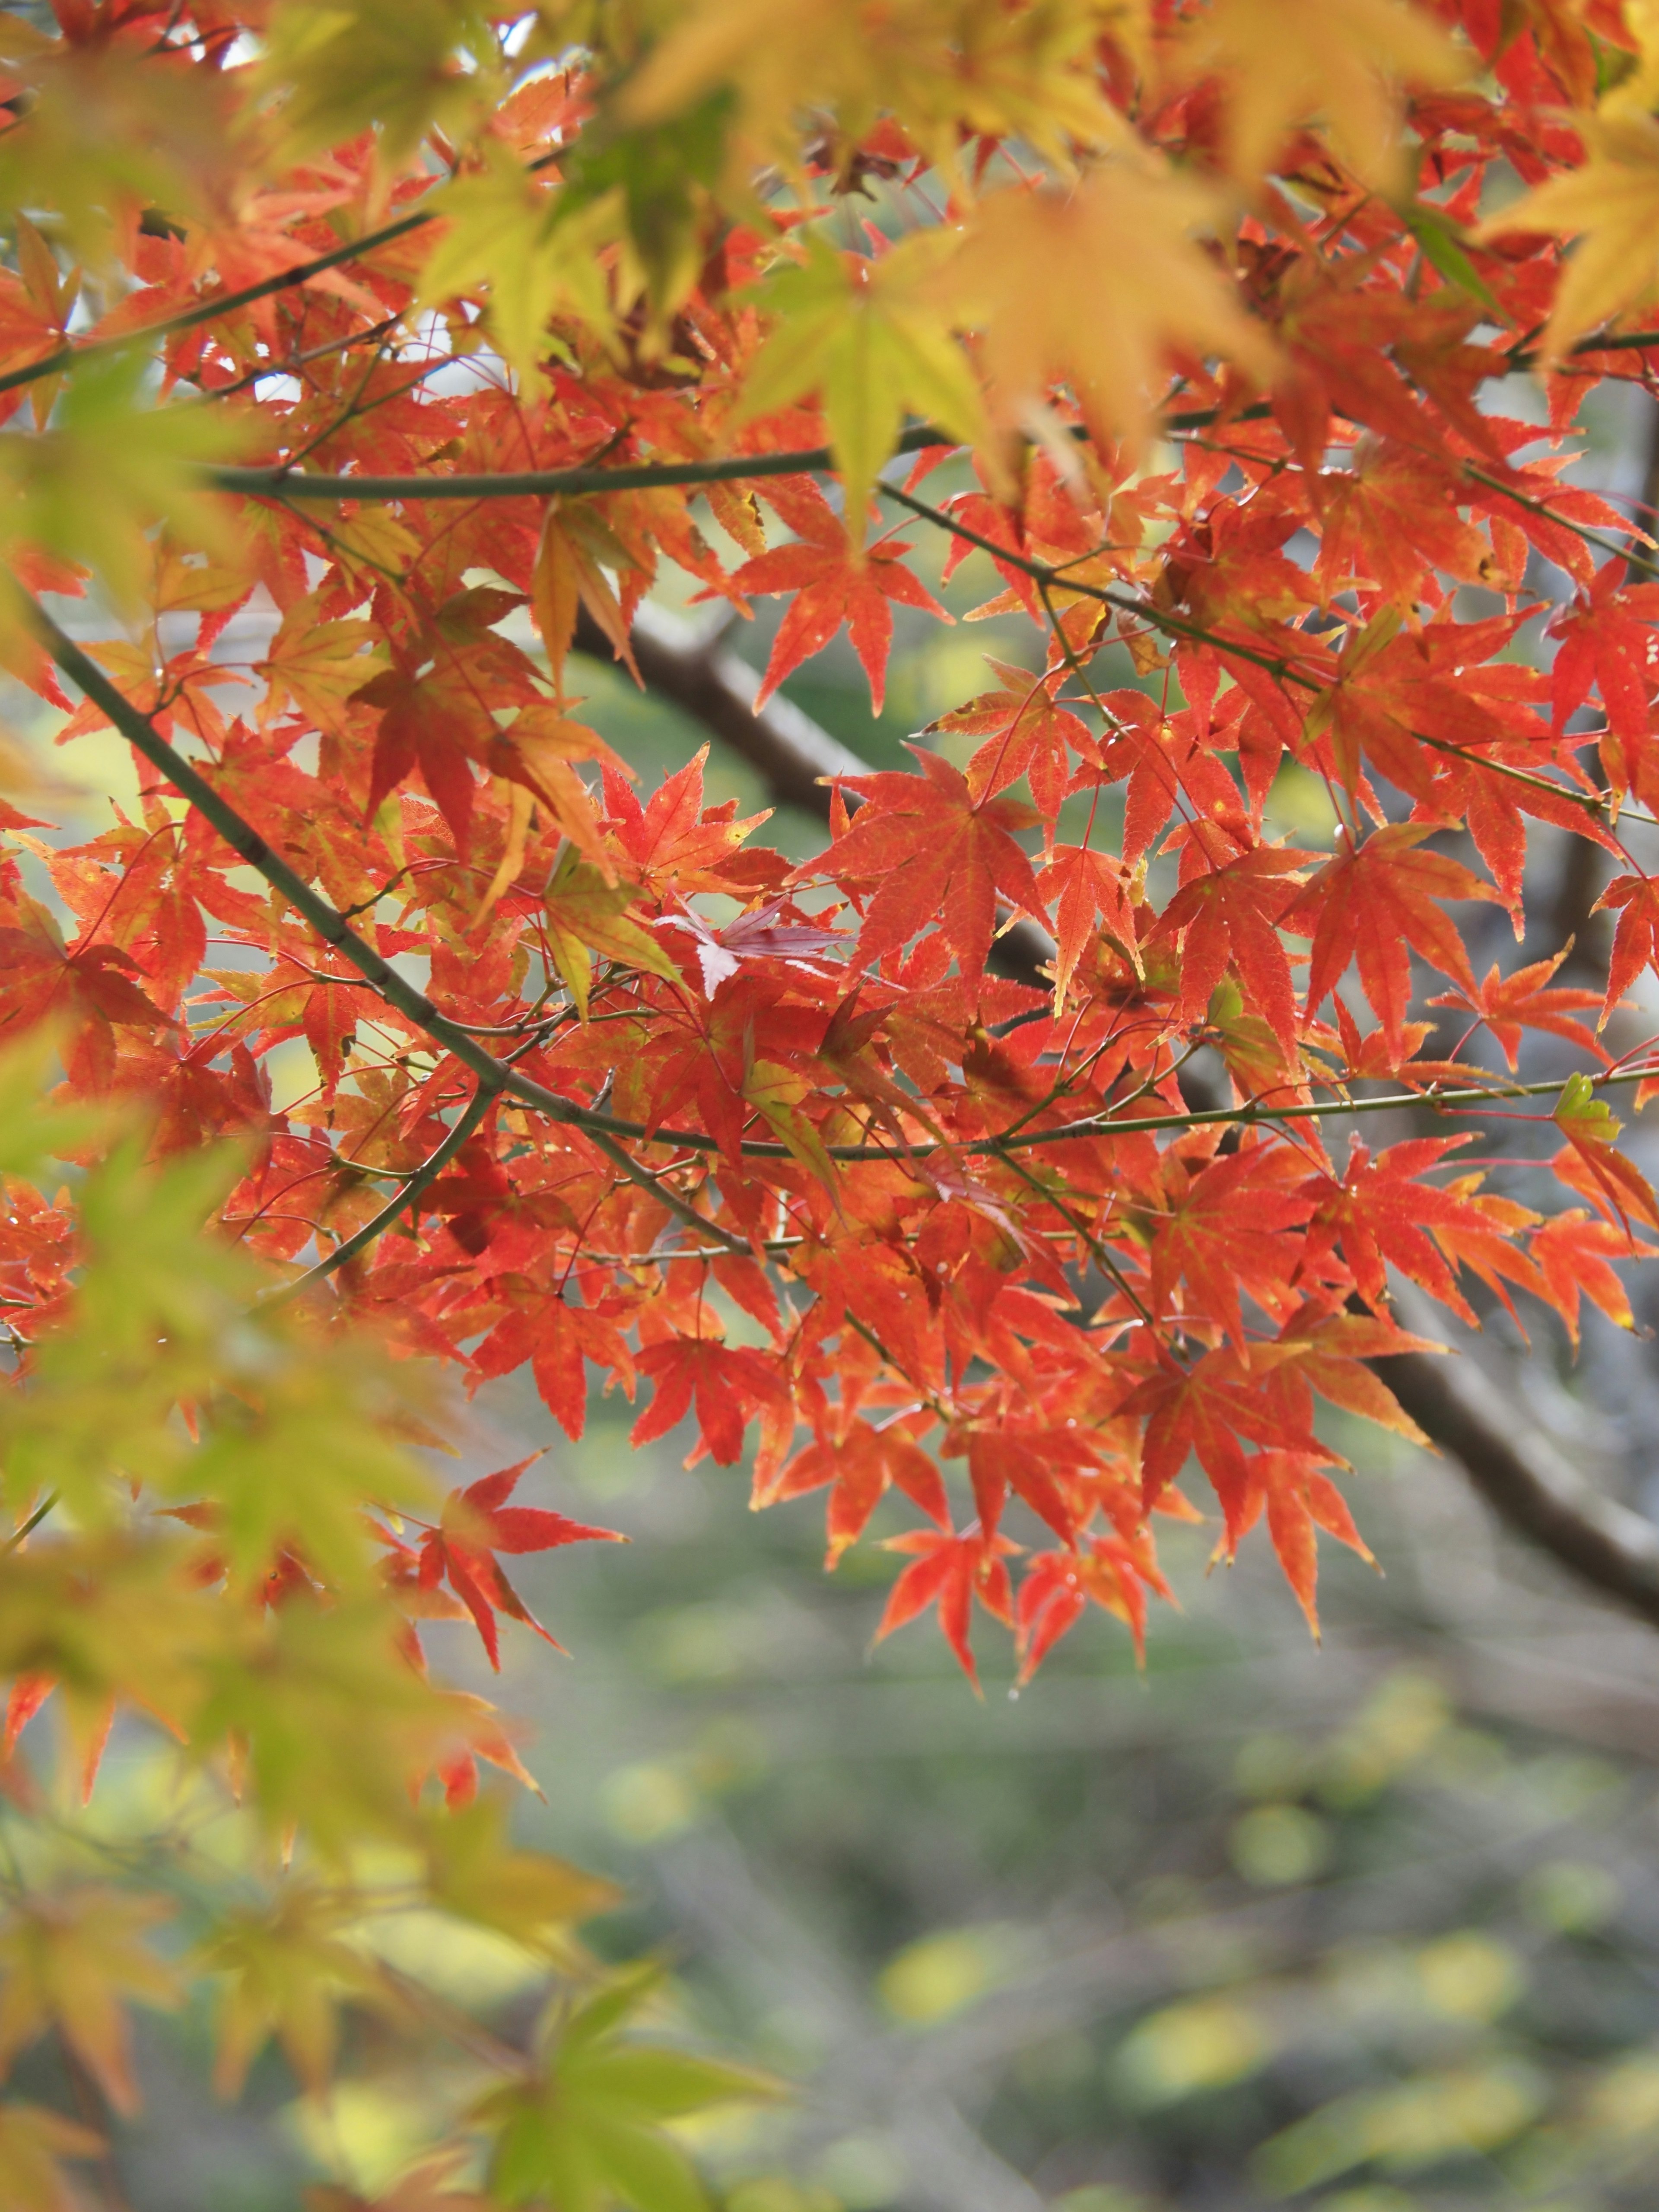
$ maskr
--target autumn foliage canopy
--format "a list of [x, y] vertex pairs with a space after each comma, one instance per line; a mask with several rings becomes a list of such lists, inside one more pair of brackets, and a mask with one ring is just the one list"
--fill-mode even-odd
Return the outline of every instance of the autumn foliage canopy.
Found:
[[[1517, 1314], [1631, 1313], [1615, 1269], [1659, 1219], [1607, 1099], [1659, 1088], [1659, 1060], [1611, 1023], [1659, 950], [1652, 520], [1560, 477], [1585, 396], [1659, 367], [1659, 12], [1644, 0], [549, 0], [538, 12], [454, 0], [60, 0], [0, 17], [0, 398], [3, 659], [76, 734], [110, 728], [135, 750], [141, 798], [77, 843], [53, 828], [51, 777], [9, 752], [0, 894], [3, 1315], [17, 1354], [0, 1422], [10, 1537], [0, 1562], [8, 1746], [53, 1696], [90, 1771], [113, 1712], [147, 1712], [301, 1851], [346, 1858], [365, 1836], [413, 1855], [445, 1908], [532, 1930], [590, 1908], [584, 1877], [512, 1854], [473, 1794], [477, 1759], [519, 1768], [501, 1717], [423, 1673], [422, 1623], [470, 1616], [495, 1661], [519, 1555], [605, 1536], [544, 1506], [523, 1468], [444, 1492], [408, 1454], [441, 1425], [444, 1370], [469, 1389], [523, 1368], [572, 1438], [596, 1381], [723, 1468], [750, 1457], [756, 1504], [823, 1498], [831, 1564], [876, 1523], [897, 1560], [882, 1634], [931, 1610], [968, 1672], [975, 1609], [1006, 1625], [1026, 1674], [1095, 1606], [1144, 1634], [1159, 1516], [1213, 1514], [1227, 1553], [1261, 1523], [1311, 1620], [1317, 1531], [1363, 1550], [1320, 1405], [1413, 1433], [1372, 1362], [1420, 1346], [1390, 1312], [1389, 1270], [1469, 1322], [1474, 1285]], [[701, 757], [647, 790], [576, 696], [578, 628], [632, 669], [636, 613], [655, 586], [776, 621], [762, 700], [845, 631], [880, 708], [896, 608], [948, 620], [921, 570], [936, 540], [1030, 643], [915, 742], [915, 768], [836, 781], [823, 849], [801, 862], [703, 791]], [[310, 2079], [331, 2047], [247, 1928], [222, 1936], [227, 2087], [270, 2031]], [[1611, 954], [1589, 980], [1528, 904], [1528, 836], [1601, 854]], [[542, 2076], [478, 2112], [504, 2203], [552, 2188]], [[1528, 1203], [1482, 1165], [1492, 1112], [1530, 1122]], [[111, 2031], [64, 2025], [118, 2107], [131, 2087]], [[1480, 974], [1465, 932], [1501, 907], [1526, 955]], [[1506, 1081], [1528, 1029], [1571, 1054], [1569, 1080]], [[1431, 1106], [1436, 1133], [1370, 1146], [1364, 1115]], [[266, 1064], [300, 1039], [315, 1082], [279, 1111]], [[1274, 797], [1294, 785], [1309, 831], [1282, 842]], [[39, 2171], [70, 2148], [36, 2116]]]

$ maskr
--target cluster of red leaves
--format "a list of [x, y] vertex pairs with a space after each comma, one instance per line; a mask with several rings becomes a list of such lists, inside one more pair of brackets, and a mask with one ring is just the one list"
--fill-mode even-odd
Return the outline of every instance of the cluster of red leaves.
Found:
[[[156, 551], [155, 652], [112, 641], [99, 657], [262, 838], [392, 958], [422, 963], [434, 1005], [515, 1050], [516, 1072], [588, 1114], [557, 1119], [505, 1094], [392, 1233], [337, 1274], [338, 1311], [483, 1382], [528, 1364], [553, 1418], [579, 1437], [592, 1382], [648, 1390], [635, 1441], [689, 1424], [692, 1452], [731, 1466], [752, 1440], [757, 1503], [826, 1490], [832, 1563], [893, 1495], [916, 1511], [882, 1632], [932, 1607], [965, 1668], [975, 1605], [1014, 1629], [1028, 1672], [1092, 1603], [1142, 1632], [1147, 1593], [1164, 1595], [1150, 1516], [1182, 1512], [1189, 1462], [1214, 1491], [1227, 1552], [1261, 1520], [1310, 1619], [1318, 1529], [1361, 1551], [1315, 1401], [1412, 1433], [1370, 1362], [1415, 1344], [1389, 1316], [1389, 1268], [1471, 1322], [1468, 1278], [1507, 1307], [1522, 1291], [1578, 1326], [1580, 1296], [1629, 1319], [1613, 1267], [1659, 1207], [1587, 1086], [1565, 1097], [1524, 1184], [1584, 1202], [1547, 1218], [1427, 1135], [1328, 1150], [1314, 1106], [1492, 1078], [1472, 1041], [1542, 1031], [1596, 1070], [1608, 1057], [1580, 1014], [1608, 1016], [1659, 951], [1656, 890], [1600, 801], [1659, 799], [1655, 587], [1597, 544], [1626, 526], [1608, 503], [1560, 485], [1534, 426], [1486, 411], [1481, 394], [1549, 312], [1561, 256], [1536, 237], [1457, 248], [1471, 282], [1445, 275], [1414, 222], [1304, 133], [1243, 228], [1237, 291], [1289, 364], [1266, 401], [1187, 361], [1179, 407], [1200, 427], [1160, 474], [1094, 447], [1075, 482], [1045, 453], [942, 507], [955, 563], [988, 546], [1000, 588], [980, 611], [1031, 616], [1034, 649], [916, 747], [920, 771], [848, 781], [822, 855], [794, 866], [703, 793], [700, 758], [645, 797], [564, 689], [579, 605], [617, 641], [664, 562], [738, 609], [781, 597], [767, 691], [847, 626], [879, 708], [895, 605], [939, 614], [908, 539], [854, 538], [808, 474], [630, 489], [547, 504], [528, 495], [349, 508], [325, 528], [298, 503], [241, 501], [252, 561], [235, 572]], [[145, 1098], [164, 1152], [234, 1135], [252, 1149], [225, 1225], [280, 1271], [350, 1237], [440, 1145], [473, 1079], [289, 910], [261, 896], [203, 821], [170, 810], [146, 768], [137, 811], [73, 848], [40, 843], [19, 815], [0, 872], [0, 1034], [58, 1024], [72, 1092]], [[171, 377], [256, 390], [257, 455], [377, 474], [623, 465], [813, 447], [824, 426], [810, 404], [733, 426], [732, 398], [766, 330], [745, 290], [766, 241], [728, 228], [663, 346], [601, 346], [572, 318], [533, 394], [489, 375], [425, 382], [438, 341], [382, 334], [419, 285], [415, 246], [364, 254], [347, 284], [296, 289], [197, 325], [168, 343]], [[1474, 216], [1494, 164], [1534, 179], [1577, 159], [1584, 11], [1447, 3], [1496, 70], [1493, 86], [1414, 100], [1416, 189], [1449, 225]], [[1598, 991], [1553, 983], [1562, 954], [1479, 982], [1468, 944], [1482, 901], [1521, 921], [1531, 824], [1615, 857], [1613, 961]], [[605, 1534], [507, 1503], [517, 1468], [460, 1492], [439, 1525], [392, 1553], [413, 1615], [463, 1608], [496, 1658], [496, 1614], [530, 1620], [496, 1558]], [[333, 216], [386, 192], [368, 137], [337, 148], [289, 219], [220, 242], [228, 283], [334, 247]], [[20, 1339], [64, 1297], [74, 1238], [61, 1214], [16, 1185], [0, 1234], [5, 1295]], [[161, 322], [200, 298], [206, 263], [167, 231], [134, 233], [129, 324]], [[1198, 82], [1138, 118], [1154, 144], [1201, 168], [1218, 145], [1215, 87]], [[0, 271], [0, 368], [56, 343], [63, 303]], [[1649, 377], [1659, 346], [1577, 357], [1546, 380], [1558, 432], [1593, 380]], [[1050, 930], [1056, 951], [1042, 988], [992, 973], [997, 933], [1020, 915]], [[1318, 850], [1279, 842], [1274, 806], [1285, 790], [1328, 799], [1334, 830]], [[1238, 1120], [1193, 1121], [1180, 1074], [1202, 1047]], [[582, 88], [568, 82], [515, 150], [555, 162]], [[303, 1039], [316, 1086], [275, 1103], [271, 1055]], [[902, 185], [924, 166], [884, 123], [878, 153]], [[1125, 641], [1139, 681], [1097, 682], [1097, 653]], [[1543, 673], [1516, 646], [1544, 617], [1558, 650]], [[1540, 561], [1567, 583], [1559, 605], [1530, 595]], [[1127, 104], [1133, 72], [1113, 49], [1102, 79]], [[71, 928], [27, 887], [43, 866]], [[1471, 619], [1463, 584], [1498, 595]]]

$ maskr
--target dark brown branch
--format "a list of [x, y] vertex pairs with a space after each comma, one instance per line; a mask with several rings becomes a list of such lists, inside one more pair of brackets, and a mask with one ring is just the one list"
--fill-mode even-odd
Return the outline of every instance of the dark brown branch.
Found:
[[1474, 1486], [1505, 1523], [1583, 1582], [1659, 1628], [1659, 1526], [1590, 1486], [1540, 1431], [1524, 1425], [1525, 1414], [1467, 1357], [1442, 1359], [1414, 1352], [1372, 1364], [1406, 1412], [1438, 1446], [1459, 1461]]

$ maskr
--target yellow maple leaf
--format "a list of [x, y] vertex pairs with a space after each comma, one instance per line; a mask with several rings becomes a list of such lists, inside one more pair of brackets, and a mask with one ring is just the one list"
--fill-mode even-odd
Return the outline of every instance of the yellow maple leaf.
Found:
[[290, 709], [301, 714], [323, 730], [338, 733], [349, 721], [348, 706], [352, 696], [387, 664], [384, 648], [364, 649], [374, 635], [374, 625], [362, 618], [319, 619], [318, 600], [314, 593], [295, 602], [288, 610], [258, 671], [268, 685], [258, 718], [264, 726]]
[[1174, 49], [1171, 65], [1178, 80], [1218, 76], [1225, 88], [1227, 145], [1234, 170], [1253, 181], [1267, 171], [1295, 125], [1317, 118], [1324, 122], [1331, 149], [1361, 179], [1380, 191], [1395, 190], [1403, 182], [1399, 133], [1401, 84], [1449, 87], [1469, 75], [1469, 61], [1425, 13], [1393, 0], [1218, 0], [1195, 16]]
[[743, 422], [788, 404], [810, 390], [820, 391], [836, 465], [845, 487], [847, 526], [861, 543], [870, 490], [882, 465], [892, 453], [907, 410], [939, 424], [963, 444], [983, 442], [984, 411], [969, 360], [951, 331], [948, 315], [927, 283], [952, 250], [951, 236], [942, 229], [916, 233], [874, 263], [836, 253], [818, 237], [809, 240], [805, 264], [787, 266], [773, 276], [760, 296], [779, 320], [748, 374], [737, 419]]
[[1626, 27], [1635, 40], [1638, 56], [1636, 69], [1609, 89], [1598, 105], [1602, 116], [1648, 115], [1659, 102], [1659, 0], [1624, 0], [1623, 13]]
[[616, 191], [576, 210], [551, 180], [527, 173], [503, 147], [488, 146], [482, 154], [483, 167], [443, 188], [432, 204], [444, 216], [444, 228], [421, 272], [418, 294], [423, 305], [439, 306], [465, 293], [484, 298], [489, 333], [502, 356], [522, 379], [530, 379], [552, 349], [547, 328], [556, 313], [573, 313], [604, 342], [613, 333], [615, 322], [603, 252], [623, 234], [623, 198]]
[[1575, 340], [1659, 291], [1659, 124], [1650, 115], [1613, 112], [1580, 122], [1589, 157], [1582, 167], [1550, 179], [1482, 224], [1474, 234], [1477, 242], [1514, 232], [1552, 234], [1579, 241], [1565, 264], [1540, 349], [1545, 364], [1556, 362]]
[[9, 1913], [0, 1931], [0, 2063], [55, 2025], [68, 2047], [92, 2074], [117, 2112], [132, 2114], [140, 2103], [132, 2070], [123, 1995], [156, 2007], [170, 2008], [180, 2002], [181, 1986], [175, 1972], [138, 1940], [140, 1930], [170, 1915], [173, 1906], [164, 1898], [123, 1896], [106, 1888], [90, 1886], [50, 1897], [31, 1898]]
[[627, 617], [605, 571], [620, 572], [639, 565], [609, 526], [597, 507], [581, 499], [566, 500], [556, 496], [548, 501], [532, 575], [532, 602], [557, 696], [563, 702], [563, 669], [574, 635], [579, 611], [584, 606], [643, 690], [643, 683], [634, 659]]
[[689, 9], [646, 59], [622, 98], [622, 111], [632, 122], [649, 123], [681, 111], [719, 86], [738, 92], [744, 124], [766, 152], [793, 167], [798, 160], [797, 124], [804, 112], [832, 110], [847, 140], [855, 144], [882, 112], [891, 116], [938, 164], [954, 168], [962, 134], [1020, 137], [1052, 159], [1067, 160], [1070, 141], [1093, 147], [1127, 143], [1127, 125], [1098, 91], [1094, 44], [1103, 30], [1122, 36], [1145, 11], [1121, 0], [1041, 0], [1011, 9], [1000, 0], [796, 0], [781, 10], [773, 0], [702, 0]]
[[981, 332], [978, 356], [997, 428], [1030, 430], [1042, 422], [1049, 386], [1068, 383], [1097, 441], [1122, 440], [1133, 451], [1146, 439], [1160, 364], [1170, 349], [1228, 357], [1264, 383], [1273, 374], [1277, 359], [1266, 333], [1243, 312], [1222, 275], [1190, 234], [1215, 212], [1212, 199], [1195, 183], [1139, 164], [1113, 163], [1095, 167], [1070, 192], [1010, 188], [990, 195], [974, 210], [957, 252], [939, 279], [961, 324]]
[[85, 2201], [62, 2171], [59, 2160], [96, 2158], [105, 2148], [101, 2137], [58, 2113], [29, 2103], [9, 2102], [0, 2108], [0, 2212], [81, 2212]]
[[222, 2098], [239, 2095], [252, 2060], [274, 2033], [301, 2082], [313, 2094], [320, 2094], [331, 2074], [337, 2038], [337, 2005], [343, 1996], [384, 1999], [386, 1993], [374, 1962], [339, 1938], [338, 1930], [350, 1915], [346, 1902], [297, 1882], [267, 1912], [236, 1912], [222, 1923], [202, 1957], [204, 1966], [226, 1977], [218, 2007], [215, 2087]]

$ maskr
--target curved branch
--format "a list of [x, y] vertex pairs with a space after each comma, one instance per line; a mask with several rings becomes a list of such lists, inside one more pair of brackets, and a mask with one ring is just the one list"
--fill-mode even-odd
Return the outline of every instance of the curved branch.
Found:
[[1540, 1431], [1520, 1426], [1515, 1406], [1468, 1356], [1439, 1359], [1415, 1352], [1370, 1363], [1404, 1409], [1437, 1445], [1460, 1462], [1474, 1486], [1507, 1524], [1580, 1580], [1659, 1628], [1659, 1526], [1590, 1486]]
[[480, 1083], [465, 1109], [438, 1146], [404, 1181], [392, 1198], [368, 1221], [290, 1284], [277, 1290], [265, 1304], [278, 1304], [298, 1297], [349, 1263], [394, 1224], [399, 1215], [428, 1188], [483, 1122], [499, 1093]]
[[315, 931], [362, 975], [384, 1002], [469, 1069], [491, 1097], [508, 1092], [560, 1124], [576, 1128], [623, 1174], [688, 1224], [740, 1255], [750, 1247], [702, 1214], [670, 1184], [632, 1157], [617, 1139], [617, 1131], [672, 1143], [675, 1139], [612, 1121], [528, 1079], [487, 1051], [462, 1025], [448, 1019], [374, 949], [258, 834], [21, 586], [14, 586], [27, 624], [59, 668], [249, 866], [252, 866]]

